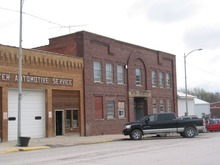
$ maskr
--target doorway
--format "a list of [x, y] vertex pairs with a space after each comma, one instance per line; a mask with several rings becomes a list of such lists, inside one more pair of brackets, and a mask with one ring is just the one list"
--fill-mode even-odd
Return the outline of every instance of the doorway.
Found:
[[56, 136], [63, 135], [63, 110], [54, 111], [56, 112]]
[[134, 98], [135, 108], [135, 120], [138, 120], [144, 117], [145, 115], [145, 103], [144, 105], [145, 101], [144, 98], [142, 98], [136, 97], [138, 98]]

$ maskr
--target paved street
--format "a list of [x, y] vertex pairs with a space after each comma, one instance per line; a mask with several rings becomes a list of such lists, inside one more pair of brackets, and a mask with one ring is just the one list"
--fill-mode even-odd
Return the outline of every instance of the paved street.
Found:
[[138, 141], [129, 140], [128, 138], [124, 138], [118, 141], [94, 144], [72, 146], [47, 149], [43, 150], [39, 150], [13, 153], [5, 154], [0, 155], [0, 161], [7, 165], [20, 164], [24, 165], [25, 164], [50, 164], [57, 165], [61, 164], [63, 165], [67, 164], [86, 165], [103, 165], [103, 163], [106, 165], [135, 165], [139, 164], [160, 165], [208, 165], [212, 165], [219, 164], [218, 159], [218, 153], [220, 153], [220, 131], [215, 133], [201, 133], [198, 137], [191, 139], [183, 138], [178, 135], [174, 135], [166, 137], [161, 138], [157, 137], [146, 137], [142, 140]]

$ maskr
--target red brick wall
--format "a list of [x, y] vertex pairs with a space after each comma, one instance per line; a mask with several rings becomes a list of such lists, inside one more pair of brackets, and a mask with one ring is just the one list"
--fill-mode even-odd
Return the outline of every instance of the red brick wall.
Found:
[[[44, 50], [56, 52], [59, 48], [59, 53], [76, 56], [83, 56], [84, 60], [84, 71], [85, 115], [86, 135], [92, 135], [112, 133], [120, 133], [123, 128], [123, 124], [134, 119], [134, 98], [128, 98], [128, 90], [151, 90], [152, 97], [146, 99], [146, 108], [145, 113], [152, 113], [152, 98], [163, 99], [169, 99], [172, 104], [172, 111], [177, 113], [176, 80], [176, 57], [170, 54], [153, 50], [130, 44], [87, 32], [80, 32], [69, 35], [50, 39], [50, 44], [44, 48]], [[165, 73], [171, 73], [172, 87], [171, 89], [152, 88], [151, 79], [151, 70], [161, 71]], [[122, 119], [119, 119], [117, 113], [114, 120], [110, 120], [106, 118], [107, 111], [106, 104], [107, 100], [112, 100], [116, 103], [119, 101], [124, 101], [126, 110], [126, 118]], [[93, 76], [93, 61], [100, 61], [102, 64], [102, 73], [103, 79], [102, 83], [94, 83]], [[95, 120], [95, 96], [99, 96], [103, 98], [103, 112], [104, 116], [102, 120]], [[105, 63], [112, 63], [114, 70], [114, 84], [107, 84], [105, 80]], [[123, 65], [127, 65], [129, 69], [125, 69], [125, 85], [117, 85], [117, 69], [116, 71], [117, 64]], [[141, 67], [145, 73], [143, 74], [142, 79], [145, 81], [142, 87], [136, 87], [135, 82], [135, 73], [134, 71], [137, 66]], [[70, 51], [72, 46], [74, 44], [74, 50]], [[118, 107], [115, 105], [116, 113]], [[69, 43], [70, 41], [76, 43]]]

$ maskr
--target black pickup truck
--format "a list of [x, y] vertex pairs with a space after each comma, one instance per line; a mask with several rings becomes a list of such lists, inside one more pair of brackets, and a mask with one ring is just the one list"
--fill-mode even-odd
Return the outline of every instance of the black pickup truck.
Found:
[[197, 136], [198, 132], [204, 129], [204, 124], [203, 119], [195, 119], [185, 120], [177, 119], [174, 113], [158, 113], [154, 114], [151, 114], [146, 116], [140, 120], [133, 122], [126, 123], [123, 132], [124, 135], [129, 135], [131, 139], [136, 140], [140, 140], [144, 134], [160, 134], [179, 133], [182, 137], [193, 138], [196, 134]]

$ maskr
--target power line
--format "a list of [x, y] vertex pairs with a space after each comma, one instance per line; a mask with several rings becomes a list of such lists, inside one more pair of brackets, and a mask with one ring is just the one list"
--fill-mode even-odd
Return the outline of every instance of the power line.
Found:
[[[64, 28], [68, 28], [69, 29], [69, 33], [70, 33], [70, 29], [73, 27], [87, 26], [85, 25], [76, 25], [68, 26], [64, 26], [58, 23], [45, 19], [32, 14], [26, 12], [22, 12], [22, 14], [24, 14], [38, 19], [49, 23], [52, 24], [59, 26], [57, 27], [52, 27], [55, 28], [61, 28], [59, 29]], [[20, 11], [12, 9], [1, 7], [0, 8], [1, 9], [14, 12], [18, 12], [19, 14]]]

